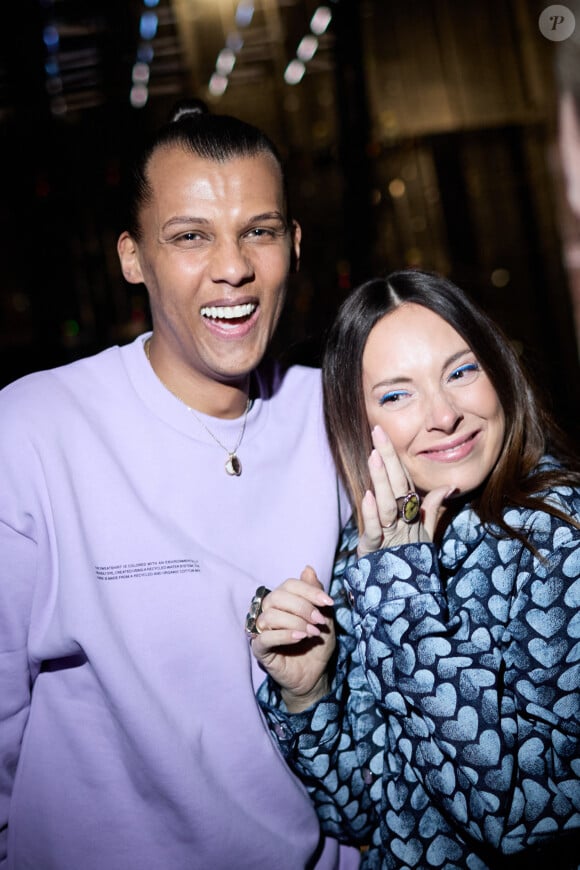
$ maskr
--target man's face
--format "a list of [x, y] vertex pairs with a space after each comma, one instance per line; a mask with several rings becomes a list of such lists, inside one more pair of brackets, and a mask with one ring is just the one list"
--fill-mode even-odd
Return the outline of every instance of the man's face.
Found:
[[222, 163], [206, 160], [176, 147], [155, 152], [147, 170], [153, 196], [141, 211], [142, 238], [138, 243], [124, 232], [119, 241], [119, 253], [125, 278], [132, 283], [144, 282], [149, 292], [157, 356], [167, 369], [171, 364], [186, 369], [199, 381], [240, 384], [261, 360], [269, 344], [283, 308], [292, 251], [298, 261], [301, 228], [296, 224], [288, 225], [280, 169], [268, 153], [232, 159]]

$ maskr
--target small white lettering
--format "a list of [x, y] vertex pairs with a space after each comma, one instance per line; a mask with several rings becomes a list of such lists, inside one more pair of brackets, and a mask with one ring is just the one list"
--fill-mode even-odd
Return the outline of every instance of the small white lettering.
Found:
[[201, 569], [198, 559], [173, 559], [100, 566], [95, 566], [97, 579], [105, 581], [117, 580], [140, 579], [146, 577], [180, 574], [191, 574], [200, 573]]

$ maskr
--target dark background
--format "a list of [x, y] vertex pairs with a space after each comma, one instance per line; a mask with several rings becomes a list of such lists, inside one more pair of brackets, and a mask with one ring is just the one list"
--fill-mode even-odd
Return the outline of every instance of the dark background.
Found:
[[[564, 202], [556, 136], [555, 44], [540, 34], [537, 17], [547, 4], [524, 0], [330, 0], [323, 4], [302, 0], [101, 0], [4, 0], [0, 30], [0, 386], [32, 370], [60, 364], [132, 338], [150, 325], [145, 290], [123, 283], [114, 246], [122, 224], [122, 172], [132, 148], [145, 132], [164, 121], [173, 102], [181, 96], [200, 95], [214, 111], [235, 114], [266, 129], [278, 144], [288, 165], [293, 210], [303, 226], [303, 263], [293, 281], [285, 318], [277, 338], [277, 350], [298, 361], [317, 362], [324, 332], [349, 288], [373, 275], [410, 265], [441, 271], [473, 295], [503, 326], [520, 348], [562, 424], [577, 433], [580, 231]], [[333, 16], [299, 84], [286, 84], [284, 73], [320, 4]], [[221, 49], [234, 46], [235, 63], [222, 96], [209, 88]], [[147, 30], [143, 14], [157, 15], [156, 31]]]

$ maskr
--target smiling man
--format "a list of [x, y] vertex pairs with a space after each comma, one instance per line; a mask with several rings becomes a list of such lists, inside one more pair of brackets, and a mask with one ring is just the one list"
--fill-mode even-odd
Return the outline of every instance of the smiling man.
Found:
[[283, 308], [291, 259], [300, 259], [300, 225], [288, 219], [280, 167], [273, 156], [265, 153], [233, 155], [221, 163], [178, 148], [158, 150], [151, 158], [147, 174], [155, 197], [143, 205], [139, 227], [121, 235], [118, 251], [127, 281], [146, 283], [149, 293], [154, 329], [149, 348], [152, 367], [167, 386], [199, 411], [218, 417], [235, 418], [243, 415], [249, 393], [249, 377], [266, 352]]
[[289, 215], [281, 164], [272, 143], [257, 129], [234, 119], [186, 106], [150, 141], [135, 166], [128, 224], [117, 245], [126, 281], [147, 285], [154, 329], [131, 343], [60, 368], [27, 376], [1, 392], [0, 585], [0, 867], [52, 870], [216, 870], [273, 867], [284, 869], [358, 867], [358, 853], [321, 838], [318, 822], [305, 790], [284, 765], [265, 728], [253, 694], [264, 676], [250, 654], [243, 626], [249, 600], [258, 586], [276, 586], [310, 564], [325, 583], [329, 580], [340, 527], [348, 515], [323, 432], [319, 372], [297, 366], [285, 371], [264, 358], [283, 308], [288, 275], [300, 254], [300, 227]]

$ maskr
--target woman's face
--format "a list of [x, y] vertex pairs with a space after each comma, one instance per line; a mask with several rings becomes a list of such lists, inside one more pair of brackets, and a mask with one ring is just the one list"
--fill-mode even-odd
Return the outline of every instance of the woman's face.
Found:
[[466, 342], [446, 321], [430, 310], [414, 303], [405, 303], [383, 317], [371, 330], [364, 350], [362, 362], [364, 396], [369, 426], [380, 425], [391, 440], [417, 491], [423, 494], [439, 486], [454, 488], [457, 495], [472, 492], [487, 478], [497, 462], [504, 440], [505, 418], [497, 393]]

